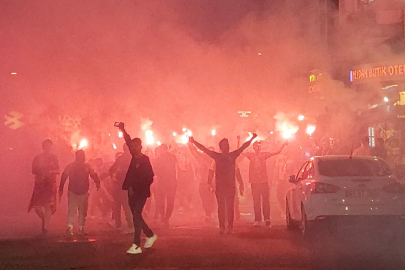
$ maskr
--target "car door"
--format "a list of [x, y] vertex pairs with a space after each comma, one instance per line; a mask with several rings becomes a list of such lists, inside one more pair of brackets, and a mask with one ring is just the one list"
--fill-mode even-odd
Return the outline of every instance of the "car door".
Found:
[[301, 217], [301, 203], [305, 203], [308, 199], [310, 197], [311, 189], [309, 184], [312, 183], [313, 177], [315, 173], [314, 164], [312, 161], [309, 161], [303, 173], [299, 183], [298, 188], [299, 192], [296, 192], [297, 196], [297, 203], [299, 206], [299, 214]]
[[307, 165], [308, 167], [308, 162], [305, 162], [297, 174], [296, 179], [297, 182], [295, 183], [291, 193], [290, 203], [291, 205], [290, 212], [292, 219], [297, 220], [299, 220], [301, 216], [301, 201], [300, 201], [302, 189], [301, 184], [302, 186], [301, 180], [305, 177], [306, 169]]

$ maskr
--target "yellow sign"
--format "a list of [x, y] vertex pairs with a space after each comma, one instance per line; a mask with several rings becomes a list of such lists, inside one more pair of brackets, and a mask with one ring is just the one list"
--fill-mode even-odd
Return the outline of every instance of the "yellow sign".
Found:
[[5, 120], [4, 125], [7, 126], [12, 129], [15, 130], [23, 126], [25, 124], [19, 120], [25, 116], [22, 113], [14, 111], [12, 111], [10, 112], [4, 116], [5, 118]]

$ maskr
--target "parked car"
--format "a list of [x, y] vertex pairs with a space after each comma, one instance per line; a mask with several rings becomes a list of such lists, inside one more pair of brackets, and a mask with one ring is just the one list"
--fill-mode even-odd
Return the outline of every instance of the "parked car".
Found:
[[354, 224], [359, 220], [370, 222], [378, 221], [382, 223], [396, 221], [400, 223], [405, 221], [405, 188], [392, 173], [388, 164], [382, 159], [374, 157], [330, 156], [318, 156], [312, 158], [303, 164], [297, 175], [290, 176], [289, 181], [295, 185], [286, 192], [286, 220], [288, 229], [299, 228], [304, 236], [314, 231], [319, 223], [333, 224], [346, 222]]

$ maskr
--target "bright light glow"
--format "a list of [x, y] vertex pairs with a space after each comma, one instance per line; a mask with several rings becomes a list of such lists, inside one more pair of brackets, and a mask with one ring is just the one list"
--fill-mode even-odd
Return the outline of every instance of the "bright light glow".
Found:
[[275, 132], [271, 131], [270, 134], [273, 134]]
[[88, 146], [88, 141], [86, 139], [82, 139], [80, 142], [78, 149], [79, 149], [79, 150], [84, 148]]
[[308, 125], [306, 131], [306, 133], [310, 135], [311, 137], [313, 133], [316, 129], [316, 126], [314, 125]]
[[186, 133], [186, 134], [188, 137], [192, 137], [193, 135], [192, 131], [191, 130], [187, 130]]
[[298, 118], [299, 121], [303, 121], [305, 118], [305, 116], [303, 115], [299, 115]]
[[189, 140], [188, 136], [187, 135], [183, 135], [182, 138], [181, 143], [183, 144], [187, 144]]
[[294, 122], [289, 120], [284, 113], [280, 112], [273, 117], [277, 120], [276, 123], [276, 130], [280, 132], [282, 137], [285, 139], [291, 138], [299, 129], [299, 126]]
[[145, 133], [146, 140], [146, 144], [150, 145], [154, 144], [153, 131], [151, 130], [146, 130]]
[[123, 132], [122, 131], [118, 131], [118, 137], [121, 138], [123, 137]]
[[216, 130], [214, 128], [211, 132], [211, 135], [214, 136], [216, 135]]
[[162, 144], [159, 140], [157, 143], [158, 146], [161, 146]]
[[288, 139], [292, 137], [292, 135], [296, 132], [292, 131], [294, 130], [289, 129], [282, 131], [282, 132], [281, 134], [284, 139]]
[[11, 75], [17, 75], [17, 73], [16, 72], [12, 72]]
[[384, 101], [387, 102], [390, 100], [386, 97], [384, 97]]
[[263, 54], [259, 53], [257, 54], [260, 56]]
[[115, 149], [116, 151], [117, 147], [115, 143], [112, 143], [113, 147], [113, 149]]
[[249, 131], [249, 135], [247, 139], [245, 140], [248, 141], [252, 138], [253, 134], [250, 132]]
[[173, 136], [176, 137], [177, 135], [177, 133], [175, 132], [173, 132]]
[[188, 130], [185, 128], [183, 128], [182, 131], [185, 132]]

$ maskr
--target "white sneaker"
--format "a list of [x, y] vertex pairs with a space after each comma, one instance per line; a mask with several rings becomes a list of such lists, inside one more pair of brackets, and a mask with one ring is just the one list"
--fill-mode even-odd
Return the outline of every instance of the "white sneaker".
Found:
[[255, 221], [253, 225], [255, 227], [260, 227], [260, 222], [259, 221]]
[[127, 251], [128, 254], [141, 254], [142, 252], [142, 251], [141, 247], [140, 247], [135, 244], [133, 244]]
[[147, 236], [146, 241], [144, 245], [144, 248], [151, 248], [156, 240], [157, 240], [157, 236], [155, 233], [152, 237], [148, 237]]

